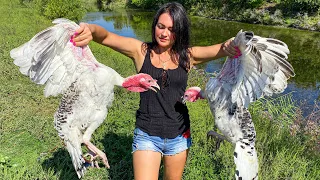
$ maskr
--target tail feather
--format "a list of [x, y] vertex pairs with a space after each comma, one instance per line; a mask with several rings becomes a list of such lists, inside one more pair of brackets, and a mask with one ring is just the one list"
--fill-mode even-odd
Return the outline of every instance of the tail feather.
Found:
[[240, 141], [238, 141], [235, 148], [234, 155], [234, 159], [236, 166], [236, 172], [235, 176], [237, 180], [257, 180], [258, 178], [258, 160], [256, 150], [254, 146], [251, 146], [244, 142]]
[[86, 167], [84, 165], [85, 161], [83, 157], [82, 156], [81, 146], [80, 143], [76, 145], [71, 143], [72, 142], [68, 141], [69, 140], [65, 141], [66, 148], [68, 151], [71, 158], [72, 162], [77, 174], [79, 179], [84, 176], [86, 169]]

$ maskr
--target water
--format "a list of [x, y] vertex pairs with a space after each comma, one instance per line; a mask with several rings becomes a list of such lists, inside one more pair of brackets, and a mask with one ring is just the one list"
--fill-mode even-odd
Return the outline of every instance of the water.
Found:
[[[305, 31], [286, 28], [247, 24], [227, 21], [221, 21], [197, 17], [190, 17], [191, 21], [191, 28], [192, 32], [191, 37], [191, 45], [209, 45], [222, 42], [236, 35], [240, 29], [252, 31], [260, 36], [276, 38], [286, 42], [290, 50], [289, 61], [293, 66], [295, 70], [296, 76], [290, 79], [288, 86], [283, 94], [292, 93], [294, 99], [301, 108], [305, 116], [311, 112], [314, 106], [314, 103], [320, 104], [320, 57], [320, 32], [315, 32]], [[128, 37], [136, 38], [142, 41], [151, 41], [151, 26], [154, 13], [129, 10], [123, 10], [121, 11], [99, 12], [89, 13], [83, 18], [82, 22], [97, 24], [116, 34]], [[208, 72], [218, 72], [222, 66], [224, 60], [220, 59], [218, 60], [212, 61], [203, 66]]]

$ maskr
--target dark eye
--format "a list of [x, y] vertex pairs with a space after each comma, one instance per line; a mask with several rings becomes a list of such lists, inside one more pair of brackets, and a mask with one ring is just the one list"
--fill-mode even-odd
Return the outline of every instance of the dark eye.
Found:
[[148, 80], [148, 83], [151, 83], [152, 81], [153, 80]]
[[157, 27], [160, 29], [164, 29], [165, 28], [164, 25], [163, 25], [159, 23], [158, 22]]

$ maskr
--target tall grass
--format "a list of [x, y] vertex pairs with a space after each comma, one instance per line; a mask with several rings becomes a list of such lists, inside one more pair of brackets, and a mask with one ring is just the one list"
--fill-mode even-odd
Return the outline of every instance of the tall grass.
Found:
[[[43, 86], [38, 86], [30, 82], [28, 78], [22, 75], [13, 63], [9, 55], [10, 50], [24, 43], [40, 31], [52, 25], [50, 20], [38, 15], [34, 9], [30, 9], [24, 4], [20, 4], [18, 0], [0, 0], [2, 16], [0, 18], [0, 134], [0, 179], [10, 180], [15, 179], [78, 179], [72, 166], [70, 158], [62, 143], [53, 127], [53, 115], [58, 106], [60, 97], [43, 98]], [[290, 94], [276, 100], [264, 99], [259, 101], [250, 107], [257, 132], [257, 145], [260, 167], [260, 179], [309, 179], [313, 180], [320, 179], [320, 158], [319, 151], [311, 150], [315, 147], [315, 142], [319, 142], [317, 131], [306, 130], [307, 123], [301, 123], [304, 119], [296, 113], [297, 109], [292, 104]], [[139, 95], [116, 87], [115, 92], [115, 100], [103, 125], [97, 129], [92, 138], [92, 142], [105, 151], [112, 169], [90, 169], [83, 179], [133, 179], [131, 145], [135, 119], [135, 112], [138, 107]], [[214, 121], [206, 100], [188, 104], [191, 120], [191, 130], [193, 141], [193, 145], [190, 151], [184, 175], [185, 180], [212, 179], [234, 179], [233, 146], [225, 141], [218, 150], [214, 150], [214, 143], [206, 138], [207, 131], [213, 128]], [[133, 75], [135, 71], [131, 60], [112, 50], [92, 42], [90, 46], [96, 58], [101, 62], [113, 68], [124, 76]], [[199, 85], [203, 87], [206, 78], [202, 71], [192, 70], [189, 76], [189, 86]]]

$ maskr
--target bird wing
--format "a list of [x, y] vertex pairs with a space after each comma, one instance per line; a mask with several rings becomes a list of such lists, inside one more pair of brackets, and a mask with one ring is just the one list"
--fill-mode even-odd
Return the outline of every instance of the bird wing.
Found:
[[249, 104], [264, 96], [270, 96], [274, 94], [283, 92], [287, 85], [287, 80], [295, 75], [293, 68], [287, 60], [289, 52], [287, 45], [283, 42], [279, 40], [271, 38], [266, 38], [254, 35], [252, 39], [248, 42], [244, 48], [240, 48], [242, 55], [237, 58], [232, 58], [228, 57], [217, 77], [210, 80], [207, 85], [207, 90], [212, 91], [208, 93], [214, 94], [221, 91], [221, 89], [226, 92], [225, 98], [231, 97], [231, 102], [241, 104], [247, 108]]
[[235, 145], [234, 158], [236, 166], [236, 179], [258, 179], [258, 161], [255, 147], [255, 130], [248, 108], [249, 104], [264, 96], [270, 96], [275, 93], [279, 93], [283, 92], [287, 85], [287, 80], [291, 77], [295, 75], [293, 68], [287, 60], [289, 52], [287, 45], [283, 42], [276, 39], [254, 36], [252, 32], [244, 32], [240, 31], [234, 39], [236, 45], [240, 48], [242, 55], [236, 58], [232, 58], [228, 57], [217, 77], [210, 79], [206, 86], [205, 95], [208, 99], [212, 112], [215, 117], [215, 123], [223, 134]]
[[110, 106], [113, 100], [113, 91], [114, 85], [122, 85], [123, 78], [114, 70], [100, 63], [96, 60], [88, 46], [78, 47], [74, 46], [70, 40], [75, 31], [79, 26], [75, 23], [66, 19], [57, 19], [53, 21], [55, 25], [44, 30], [35, 35], [31, 40], [19, 47], [11, 50], [10, 55], [14, 60], [14, 64], [20, 67], [20, 72], [25, 75], [29, 76], [32, 81], [38, 84], [45, 84], [44, 96], [63, 94], [58, 111], [54, 114], [54, 125], [59, 135], [64, 141], [67, 149], [70, 155], [75, 169], [80, 179], [86, 169], [84, 166], [84, 160], [82, 156], [81, 145], [86, 137], [87, 141], [96, 128], [100, 126], [107, 114], [107, 107]]
[[79, 26], [72, 21], [65, 19], [57, 19], [52, 22], [57, 25], [55, 25], [44, 30], [35, 35], [31, 40], [19, 47], [11, 50], [10, 55], [14, 60], [14, 64], [20, 67], [20, 72], [25, 75], [29, 76], [32, 81], [38, 84], [46, 84], [44, 92], [45, 96], [55, 96], [64, 92], [80, 75], [86, 71], [93, 71], [101, 65], [99, 62], [97, 62], [88, 46], [78, 47], [74, 46], [69, 40]]

